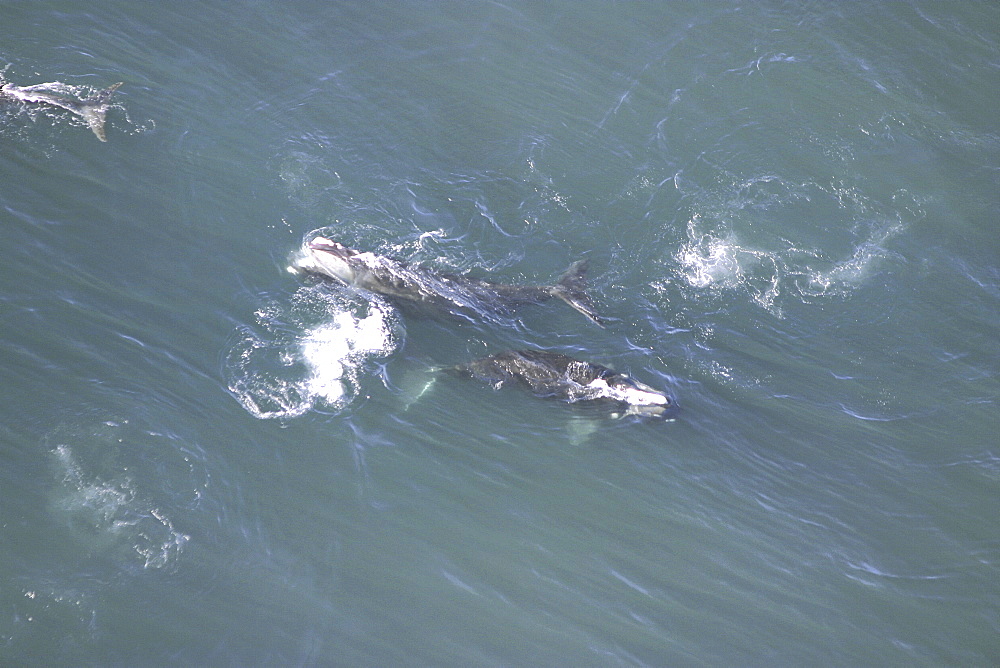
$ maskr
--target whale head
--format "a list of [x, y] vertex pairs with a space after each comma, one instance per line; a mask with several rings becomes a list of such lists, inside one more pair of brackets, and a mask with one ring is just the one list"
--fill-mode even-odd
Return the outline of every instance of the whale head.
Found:
[[317, 236], [304, 244], [302, 255], [294, 262], [294, 268], [324, 275], [350, 284], [354, 282], [357, 276], [360, 262], [356, 259], [361, 253], [342, 244], [322, 236]]
[[596, 378], [587, 386], [598, 390], [601, 397], [622, 403], [627, 407], [624, 414], [665, 419], [671, 419], [675, 414], [677, 410], [675, 403], [669, 395], [661, 391], [657, 390], [622, 373], [613, 373]]

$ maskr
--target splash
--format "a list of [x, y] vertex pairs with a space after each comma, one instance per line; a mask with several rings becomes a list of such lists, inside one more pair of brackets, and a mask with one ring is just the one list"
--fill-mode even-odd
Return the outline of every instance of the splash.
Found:
[[345, 408], [359, 395], [366, 364], [375, 359], [386, 357], [396, 350], [401, 338], [401, 326], [394, 310], [380, 298], [347, 290], [332, 290], [321, 287], [302, 287], [294, 296], [289, 306], [273, 302], [257, 312], [257, 320], [263, 331], [259, 332], [248, 328], [241, 329], [227, 357], [226, 368], [229, 389], [248, 412], [259, 419], [290, 418], [302, 415], [318, 407], [337, 412]]
[[783, 259], [779, 254], [747, 247], [740, 244], [733, 234], [721, 235], [714, 231], [700, 231], [702, 220], [696, 215], [688, 222], [688, 241], [678, 251], [675, 258], [682, 269], [684, 278], [692, 287], [701, 288], [714, 287], [724, 289], [745, 291], [755, 303], [773, 313], [777, 313], [776, 301], [781, 292], [781, 275], [786, 272]]

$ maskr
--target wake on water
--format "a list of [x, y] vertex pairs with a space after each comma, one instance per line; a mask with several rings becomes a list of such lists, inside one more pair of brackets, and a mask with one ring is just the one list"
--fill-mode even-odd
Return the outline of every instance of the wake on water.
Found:
[[346, 288], [332, 288], [328, 286], [307, 286], [299, 289], [288, 303], [273, 301], [256, 312], [259, 329], [240, 328], [226, 359], [225, 368], [229, 390], [250, 414], [260, 419], [287, 418], [300, 416], [315, 408], [338, 412], [347, 407], [361, 392], [363, 370], [371, 361], [388, 356], [398, 348], [403, 336], [402, 326], [394, 308], [377, 296]]

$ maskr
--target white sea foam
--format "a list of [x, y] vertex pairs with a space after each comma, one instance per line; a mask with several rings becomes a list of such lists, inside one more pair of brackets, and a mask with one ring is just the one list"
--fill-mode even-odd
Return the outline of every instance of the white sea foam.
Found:
[[366, 365], [372, 360], [388, 356], [398, 347], [402, 330], [395, 310], [380, 298], [345, 289], [331, 289], [327, 287], [302, 287], [287, 306], [274, 302], [258, 311], [257, 317], [262, 333], [248, 328], [240, 330], [227, 358], [226, 368], [229, 389], [249, 413], [260, 419], [297, 417], [317, 407], [335, 411], [343, 410], [360, 392]]
[[716, 231], [703, 231], [701, 218], [695, 216], [688, 222], [688, 240], [677, 252], [675, 258], [682, 270], [684, 279], [695, 288], [714, 287], [728, 289], [744, 289], [754, 302], [770, 311], [776, 310], [776, 300], [781, 291], [781, 277], [785, 272], [784, 261], [779, 253], [755, 249], [741, 245], [733, 234], [720, 234]]
[[[788, 184], [776, 177], [762, 177], [742, 182], [720, 192], [700, 192], [704, 202], [687, 222], [687, 239], [673, 255], [684, 281], [694, 288], [745, 293], [753, 302], [779, 317], [788, 298], [806, 301], [819, 297], [846, 296], [862, 285], [895, 254], [888, 250], [892, 239], [909, 228], [906, 218], [923, 216], [920, 204], [904, 191], [895, 194], [894, 209], [884, 211], [856, 190], [838, 185]], [[796, 229], [768, 230], [770, 218], [786, 217], [804, 206], [803, 215], [830, 215], [829, 219], [820, 218]]]
[[[60, 483], [59, 490], [53, 497], [51, 506], [54, 512], [64, 516], [76, 540], [85, 543], [88, 550], [104, 552], [126, 547], [138, 555], [145, 569], [161, 569], [175, 564], [190, 538], [175, 527], [171, 518], [139, 489], [139, 485], [125, 472], [126, 466], [120, 470], [96, 471], [94, 463], [82, 461], [76, 450], [99, 453], [102, 460], [99, 469], [114, 459], [107, 451], [108, 447], [125, 440], [124, 423], [109, 423], [93, 435], [60, 436], [60, 440], [81, 441], [77, 443], [62, 442], [55, 446], [52, 452]], [[108, 444], [108, 436], [120, 433], [123, 437]]]

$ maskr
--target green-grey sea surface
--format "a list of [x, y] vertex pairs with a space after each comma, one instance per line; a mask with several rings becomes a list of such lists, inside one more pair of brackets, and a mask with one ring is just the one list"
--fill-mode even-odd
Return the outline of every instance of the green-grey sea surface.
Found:
[[[0, 76], [10, 85], [58, 84], [67, 97], [85, 97], [118, 81], [103, 143], [69, 111], [7, 103], [0, 114], [0, 664], [13, 666], [371, 666], [998, 665], [1000, 644], [1000, 8], [995, 1], [807, 2], [6, 2], [0, 5]], [[603, 330], [557, 300], [504, 313], [433, 313], [287, 271], [306, 237], [319, 233], [354, 247], [446, 272], [510, 283], [549, 285], [575, 260], [589, 260], [589, 291], [607, 326]], [[441, 369], [507, 349], [545, 348], [619, 370], [678, 398], [676, 421], [645, 420], [462, 378]]]

